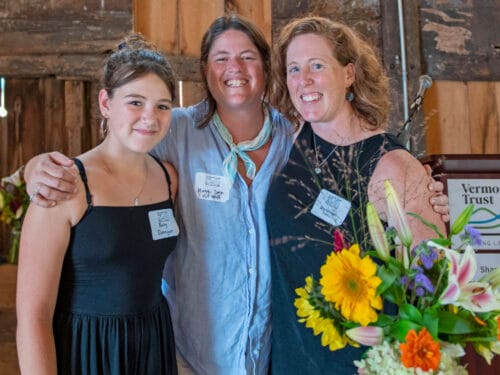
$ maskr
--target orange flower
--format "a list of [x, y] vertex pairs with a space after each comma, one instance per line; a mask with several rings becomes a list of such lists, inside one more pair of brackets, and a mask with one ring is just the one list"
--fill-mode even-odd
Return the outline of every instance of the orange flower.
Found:
[[404, 366], [408, 368], [420, 368], [424, 371], [437, 370], [439, 366], [441, 354], [440, 350], [440, 346], [438, 342], [435, 342], [429, 332], [424, 327], [417, 336], [416, 330], [410, 330], [406, 337], [406, 344], [400, 344], [401, 353], [401, 360]]

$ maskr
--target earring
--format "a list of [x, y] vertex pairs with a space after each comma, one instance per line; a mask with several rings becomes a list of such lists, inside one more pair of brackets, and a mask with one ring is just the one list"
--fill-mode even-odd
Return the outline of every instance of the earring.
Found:
[[348, 91], [347, 93], [346, 91], [345, 98], [348, 102], [352, 102], [354, 99], [354, 93], [352, 91]]
[[107, 120], [106, 118], [102, 118], [100, 124], [100, 128], [101, 136], [104, 138], [107, 134], [108, 130], [107, 125]]

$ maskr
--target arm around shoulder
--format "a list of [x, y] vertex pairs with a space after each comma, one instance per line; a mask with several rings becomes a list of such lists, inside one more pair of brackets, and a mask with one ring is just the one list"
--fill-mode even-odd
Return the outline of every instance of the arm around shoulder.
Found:
[[59, 201], [67, 200], [72, 197], [75, 192], [75, 185], [76, 179], [69, 169], [73, 164], [73, 160], [58, 152], [51, 152], [38, 155], [29, 160], [24, 169], [24, 178], [26, 181], [27, 191], [34, 203], [43, 207], [49, 207], [53, 206]]
[[[404, 209], [408, 212], [415, 213], [427, 221], [435, 224], [441, 233], [445, 234], [445, 226], [439, 214], [434, 211], [430, 203], [430, 199], [433, 193], [428, 188], [431, 179], [420, 162], [405, 150], [394, 150], [384, 155], [379, 162], [370, 181], [369, 188], [369, 199], [375, 206], [381, 217], [386, 217], [385, 189], [383, 185], [385, 180], [389, 180], [395, 190]], [[413, 235], [413, 246], [422, 240], [433, 238], [437, 236], [435, 232], [417, 219], [409, 216], [407, 216]]]

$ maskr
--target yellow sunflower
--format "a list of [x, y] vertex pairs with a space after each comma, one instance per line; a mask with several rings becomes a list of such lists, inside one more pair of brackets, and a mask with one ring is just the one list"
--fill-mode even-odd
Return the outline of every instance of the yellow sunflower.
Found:
[[382, 309], [382, 301], [381, 297], [376, 295], [376, 291], [382, 280], [376, 276], [377, 266], [368, 255], [361, 259], [359, 245], [355, 244], [348, 249], [345, 249], [337, 253], [333, 252], [328, 256], [325, 265], [322, 266], [320, 271], [322, 276], [320, 283], [322, 287], [322, 292], [326, 300], [335, 304], [335, 306], [347, 320], [351, 320], [365, 326], [377, 320], [377, 313], [375, 309]]
[[295, 300], [294, 305], [297, 309], [297, 315], [301, 318], [298, 322], [305, 323], [306, 327], [313, 329], [314, 336], [321, 334], [321, 345], [329, 347], [329, 350], [333, 351], [345, 347], [348, 341], [348, 337], [339, 333], [339, 332], [331, 320], [322, 318], [319, 310], [316, 310], [309, 301], [309, 294], [311, 291], [313, 282], [312, 277], [306, 277], [306, 286], [303, 288], [297, 288], [295, 291], [299, 297]]

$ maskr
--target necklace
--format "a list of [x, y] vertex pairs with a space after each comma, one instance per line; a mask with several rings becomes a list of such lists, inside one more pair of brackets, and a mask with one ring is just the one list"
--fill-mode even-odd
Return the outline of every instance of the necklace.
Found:
[[146, 159], [145, 162], [145, 176], [139, 191], [137, 194], [133, 194], [130, 190], [126, 188], [127, 184], [124, 184], [111, 170], [105, 161], [102, 158], [102, 162], [108, 174], [113, 177], [120, 187], [130, 195], [133, 196], [133, 202], [134, 206], [138, 206], [140, 204], [139, 199], [140, 196], [145, 186], [147, 180], [148, 174], [148, 165]]
[[319, 163], [318, 152], [317, 150], [316, 139], [314, 131], [313, 132], [313, 138], [314, 150], [316, 162], [315, 166], [314, 171], [317, 175], [321, 174], [321, 166], [326, 163], [331, 156], [332, 156], [335, 151], [337, 147], [337, 145], [335, 145], [327, 156]]

